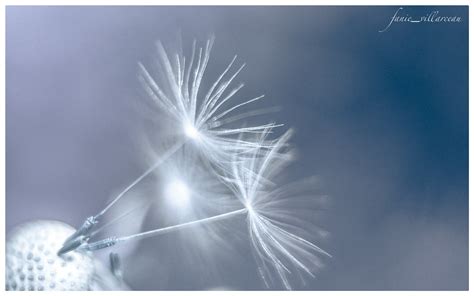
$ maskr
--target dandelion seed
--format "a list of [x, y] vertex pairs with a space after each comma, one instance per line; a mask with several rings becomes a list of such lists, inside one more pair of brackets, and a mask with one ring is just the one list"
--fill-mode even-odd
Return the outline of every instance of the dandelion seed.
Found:
[[139, 63], [139, 78], [148, 96], [163, 114], [166, 119], [163, 125], [169, 130], [175, 131], [176, 136], [183, 138], [186, 142], [190, 141], [202, 152], [201, 156], [215, 166], [225, 170], [229, 160], [237, 155], [243, 157], [253, 150], [261, 148], [270, 143], [264, 142], [256, 143], [252, 141], [242, 140], [241, 134], [257, 134], [282, 125], [271, 123], [246, 127], [232, 127], [233, 123], [268, 112], [274, 111], [275, 108], [258, 109], [247, 112], [238, 112], [246, 106], [264, 98], [264, 96], [260, 96], [237, 103], [233, 103], [238, 92], [245, 85], [241, 83], [232, 87], [233, 82], [245, 65], [240, 65], [236, 70], [232, 70], [236, 60], [236, 55], [208, 90], [204, 91], [202, 85], [203, 77], [209, 62], [214, 41], [213, 37], [208, 40], [203, 48], [197, 48], [196, 42], [193, 42], [191, 55], [188, 60], [179, 50], [169, 54], [160, 41], [156, 44], [158, 55], [154, 72]]
[[[302, 271], [307, 274], [314, 277], [314, 271], [321, 267], [321, 261], [320, 256], [330, 256], [329, 254], [310, 241], [296, 234], [305, 230], [301, 228], [307, 222], [298, 219], [296, 213], [292, 207], [292, 203], [298, 202], [300, 196], [294, 195], [290, 187], [279, 187], [273, 181], [274, 177], [279, 174], [288, 163], [291, 158], [291, 153], [287, 149], [286, 144], [292, 133], [289, 129], [276, 143], [272, 148], [259, 155], [255, 150], [254, 157], [241, 162], [234, 162], [232, 175], [227, 179], [234, 191], [248, 211], [248, 226], [255, 257], [259, 265], [259, 272], [268, 287], [275, 282], [275, 278], [279, 280], [286, 289], [292, 289], [288, 277], [292, 273], [292, 269], [298, 272]], [[311, 196], [305, 202], [304, 207], [313, 207], [318, 196]], [[259, 141], [263, 141], [266, 135], [262, 134]]]

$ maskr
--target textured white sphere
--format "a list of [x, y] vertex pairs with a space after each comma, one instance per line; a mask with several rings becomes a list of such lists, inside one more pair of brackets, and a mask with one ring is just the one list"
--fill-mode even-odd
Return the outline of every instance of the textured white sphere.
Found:
[[61, 247], [63, 243], [76, 229], [64, 223], [58, 221], [38, 220], [19, 225], [9, 236], [6, 243], [6, 290], [24, 290], [28, 291], [41, 290], [56, 290], [60, 291], [75, 290], [90, 290], [95, 272], [94, 259], [90, 252], [80, 251], [73, 251], [61, 256], [57, 256], [57, 252]]

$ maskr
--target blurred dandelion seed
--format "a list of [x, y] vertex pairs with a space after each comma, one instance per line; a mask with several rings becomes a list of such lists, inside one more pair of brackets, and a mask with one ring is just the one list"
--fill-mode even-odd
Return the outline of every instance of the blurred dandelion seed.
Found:
[[188, 204], [190, 197], [191, 193], [188, 187], [183, 181], [179, 180], [175, 180], [166, 186], [166, 198], [172, 202], [174, 204], [180, 207], [182, 207]]

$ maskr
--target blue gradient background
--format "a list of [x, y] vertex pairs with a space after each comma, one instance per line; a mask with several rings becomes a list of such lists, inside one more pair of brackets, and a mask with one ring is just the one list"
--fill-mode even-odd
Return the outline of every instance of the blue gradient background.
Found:
[[[293, 140], [300, 156], [294, 168], [288, 172], [293, 178], [316, 174], [323, 180], [323, 191], [331, 196], [331, 205], [322, 226], [332, 234], [322, 246], [334, 256], [316, 278], [300, 289], [329, 290], [466, 290], [468, 286], [468, 7], [404, 7], [404, 12], [418, 17], [438, 9], [441, 15], [460, 15], [463, 22], [456, 24], [395, 24], [386, 32], [380, 34], [398, 7], [6, 7], [6, 233], [17, 224], [32, 219], [57, 219], [78, 226], [84, 217], [94, 214], [114, 194], [144, 169], [133, 128], [141, 119], [131, 106], [137, 98], [136, 62], [150, 57], [155, 39], [172, 40], [180, 30], [184, 38], [195, 37], [201, 41], [213, 32], [217, 36], [212, 58], [223, 62], [236, 54], [249, 65], [241, 76], [249, 95], [264, 93], [274, 105], [282, 106], [283, 111], [272, 117], [295, 128], [297, 133]], [[194, 266], [192, 262], [179, 262], [180, 254], [171, 247], [160, 253], [144, 241], [138, 252], [148, 255], [146, 260], [130, 255], [124, 259], [125, 277], [132, 288], [141, 290], [164, 289], [263, 289], [252, 258], [230, 257], [219, 265], [219, 277], [202, 273], [208, 266]], [[167, 265], [155, 260], [166, 255]], [[173, 247], [173, 237], [162, 242]]]

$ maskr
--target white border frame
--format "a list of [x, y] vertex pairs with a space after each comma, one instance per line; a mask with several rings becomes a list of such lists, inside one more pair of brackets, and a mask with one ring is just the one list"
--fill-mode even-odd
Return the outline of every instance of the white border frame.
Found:
[[[43, 1], [25, 0], [6, 0], [0, 13], [1, 25], [2, 29], [0, 33], [1, 41], [0, 53], [4, 59], [1, 64], [0, 85], [3, 91], [2, 95], [4, 100], [0, 107], [0, 116], [2, 128], [0, 130], [0, 151], [3, 156], [0, 160], [0, 164], [4, 168], [0, 173], [0, 190], [3, 196], [3, 200], [0, 204], [1, 214], [5, 215], [5, 180], [6, 174], [5, 135], [5, 105], [6, 101], [5, 80], [5, 29], [6, 21], [5, 16], [6, 6], [52, 5], [63, 6], [103, 6], [128, 5], [132, 6], [153, 5], [183, 6], [210, 5], [221, 6], [225, 5], [246, 6], [266, 5], [273, 6], [298, 6], [303, 5], [314, 6], [316, 1], [306, 0], [286, 1], [278, 0], [235, 0], [231, 1], [203, 0], [192, 0], [182, 1], [164, 0], [160, 1], [146, 0], [137, 1], [123, 0], [108, 1], [100, 0], [72, 0], [67, 2], [56, 0]], [[402, 294], [426, 296], [451, 295], [463, 295], [471, 292], [467, 291], [346, 291], [131, 291], [103, 292], [89, 291], [87, 295], [138, 295], [167, 295], [174, 296], [186, 294], [201, 295], [266, 295], [279, 295], [291, 293], [302, 295], [341, 295], [349, 294], [362, 296], [381, 295], [395, 295]], [[469, 1], [452, 0], [448, 2], [439, 0], [399, 1], [388, 0], [384, 1], [357, 1], [341, 0], [329, 1], [318, 1], [317, 6], [408, 6], [412, 5], [443, 6], [469, 5]], [[5, 216], [0, 221], [1, 225], [0, 236], [0, 291], [4, 291], [5, 283]], [[474, 141], [472, 135], [474, 124], [469, 118], [469, 156], [472, 154]], [[471, 19], [469, 19], [469, 51], [470, 57], [474, 47], [472, 35], [474, 29]], [[471, 218], [469, 221], [469, 252], [473, 245], [473, 232], [474, 226]], [[470, 267], [474, 264], [473, 256], [469, 255], [469, 288], [473, 285], [473, 274]], [[471, 170], [474, 164], [474, 160], [470, 157], [469, 158], [469, 185], [474, 184], [474, 176]], [[85, 292], [41, 292], [41, 295], [57, 295], [74, 294], [79, 295]], [[474, 79], [471, 71], [473, 67], [473, 58], [469, 58], [469, 85], [474, 87]], [[469, 101], [469, 114], [474, 114], [474, 105]], [[5, 292], [1, 293], [17, 293], [30, 296], [29, 290], [24, 292]], [[469, 205], [469, 217], [473, 216], [473, 209]], [[471, 203], [471, 193], [469, 189], [469, 200]]]

